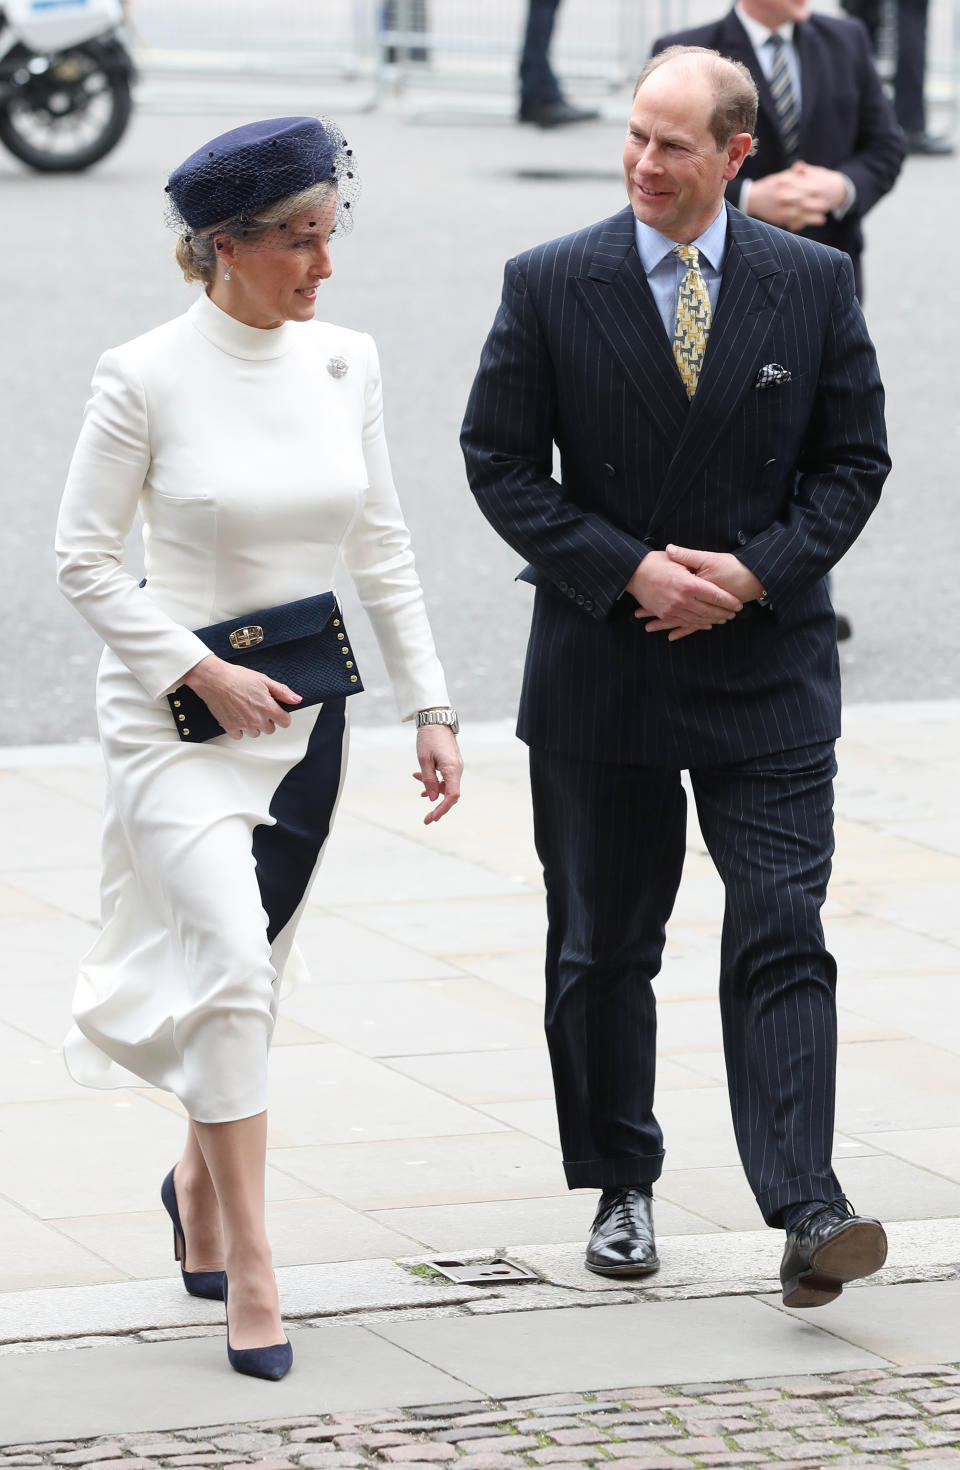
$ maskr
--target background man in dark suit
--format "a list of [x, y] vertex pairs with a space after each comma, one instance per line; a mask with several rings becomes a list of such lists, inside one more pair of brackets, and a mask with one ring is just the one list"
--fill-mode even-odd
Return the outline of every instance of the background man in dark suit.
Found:
[[[750, 215], [846, 251], [854, 263], [858, 295], [862, 295], [863, 216], [893, 187], [905, 154], [902, 132], [877, 74], [865, 28], [855, 20], [811, 14], [810, 0], [741, 0], [717, 22], [665, 36], [654, 44], [654, 55], [674, 44], [710, 47], [746, 65], [758, 88], [757, 150], [727, 187], [727, 200]], [[776, 72], [787, 74], [778, 86]]]
[[[653, 986], [683, 861], [685, 816], [681, 769], [689, 769], [702, 832], [727, 890], [719, 988], [734, 1127], [745, 1172], [767, 1223], [788, 1230], [781, 1275], [788, 1305], [818, 1305], [884, 1261], [883, 1227], [850, 1211], [831, 1166], [836, 1055], [835, 968], [819, 921], [832, 857], [832, 783], [840, 704], [835, 622], [822, 577], [865, 525], [887, 473], [882, 386], [845, 255], [743, 216], [722, 197], [751, 151], [757, 91], [744, 68], [710, 53], [682, 49], [649, 62], [638, 84], [623, 157], [630, 208], [581, 232], [528, 251], [507, 264], [502, 299], [471, 393], [462, 438], [471, 487], [491, 524], [530, 564], [523, 575], [537, 586], [518, 728], [529, 747], [537, 845], [544, 866], [548, 912], [546, 1021], [568, 1185], [603, 1190], [586, 1255], [589, 1268], [612, 1275], [657, 1269], [650, 1200], [664, 1155], [653, 1107], [656, 1021]], [[553, 479], [553, 446], [560, 450], [561, 476]]]

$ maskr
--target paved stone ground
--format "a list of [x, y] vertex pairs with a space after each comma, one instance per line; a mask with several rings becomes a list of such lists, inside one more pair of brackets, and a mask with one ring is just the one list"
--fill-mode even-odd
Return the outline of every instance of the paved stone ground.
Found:
[[0, 1449], [0, 1470], [34, 1467], [80, 1467], [84, 1470], [159, 1470], [163, 1467], [210, 1470], [327, 1470], [396, 1465], [412, 1470], [449, 1463], [459, 1470], [517, 1470], [521, 1466], [616, 1464], [622, 1470], [680, 1470], [684, 1467], [750, 1466], [786, 1463], [834, 1467], [960, 1465], [960, 1364], [916, 1366], [890, 1371], [857, 1370], [812, 1376], [627, 1389], [292, 1418], [88, 1440], [22, 1444]]

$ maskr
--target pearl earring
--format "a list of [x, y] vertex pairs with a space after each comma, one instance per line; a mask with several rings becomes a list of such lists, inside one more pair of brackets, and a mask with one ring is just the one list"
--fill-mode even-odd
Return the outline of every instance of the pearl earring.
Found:
[[232, 266], [229, 266], [225, 272], [224, 277], [224, 282], [229, 282], [231, 278], [232, 272]]

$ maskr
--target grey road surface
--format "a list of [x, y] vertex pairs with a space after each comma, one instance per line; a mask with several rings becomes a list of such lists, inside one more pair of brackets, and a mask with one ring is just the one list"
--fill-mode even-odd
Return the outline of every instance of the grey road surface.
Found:
[[[365, 184], [354, 233], [336, 245], [334, 278], [322, 288], [321, 314], [376, 336], [383, 360], [389, 438], [439, 644], [456, 700], [468, 719], [507, 717], [516, 707], [531, 593], [513, 580], [520, 562], [486, 527], [467, 490], [456, 437], [478, 354], [496, 307], [504, 258], [537, 241], [568, 231], [620, 208], [622, 122], [610, 120], [553, 134], [452, 114], [444, 125], [414, 125], [391, 103], [376, 112], [346, 118]], [[0, 743], [50, 742], [95, 736], [93, 682], [99, 644], [54, 590], [51, 546], [57, 503], [93, 367], [100, 352], [184, 310], [193, 298], [172, 262], [172, 239], [162, 223], [163, 183], [168, 169], [207, 137], [251, 116], [162, 116], [140, 112], [122, 146], [98, 169], [78, 178], [33, 176], [0, 154], [5, 254], [0, 408], [3, 628], [0, 644]], [[955, 697], [960, 691], [956, 639], [960, 542], [956, 465], [959, 443], [956, 352], [960, 283], [950, 249], [960, 223], [960, 161], [915, 160], [868, 222], [867, 312], [888, 387], [890, 435], [895, 466], [881, 507], [836, 576], [837, 601], [854, 621], [855, 637], [841, 652], [847, 700]], [[367, 723], [396, 717], [384, 674], [348, 590], [346, 608], [368, 688], [354, 715]]]

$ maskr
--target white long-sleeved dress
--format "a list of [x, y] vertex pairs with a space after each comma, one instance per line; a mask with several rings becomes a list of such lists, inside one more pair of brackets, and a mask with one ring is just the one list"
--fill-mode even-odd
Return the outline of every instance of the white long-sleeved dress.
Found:
[[[107, 805], [102, 856], [101, 933], [82, 962], [65, 1056], [73, 1076], [90, 1086], [120, 1086], [139, 1079], [174, 1092], [197, 1121], [220, 1122], [250, 1116], [266, 1107], [267, 1053], [276, 1016], [279, 984], [336, 809], [345, 767], [349, 700], [292, 712], [290, 727], [256, 739], [181, 743], [165, 696], [208, 651], [191, 629], [330, 589], [342, 556], [375, 630], [402, 717], [449, 702], [386, 453], [377, 352], [370, 337], [316, 321], [261, 330], [239, 323], [202, 295], [184, 315], [102, 356], [69, 473], [57, 529], [59, 586], [106, 643], [98, 674], [98, 718], [107, 774]], [[141, 586], [123, 567], [124, 544], [139, 508], [142, 518], [147, 583]]]

